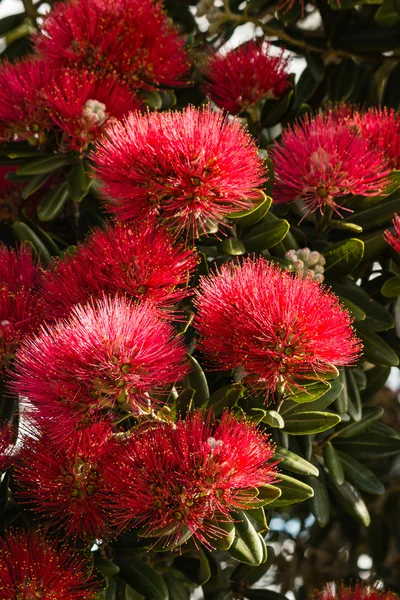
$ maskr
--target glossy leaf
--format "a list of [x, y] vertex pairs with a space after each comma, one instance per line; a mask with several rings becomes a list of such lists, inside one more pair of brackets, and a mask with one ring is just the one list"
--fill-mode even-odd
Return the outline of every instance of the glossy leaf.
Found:
[[328, 430], [340, 422], [340, 416], [335, 414], [321, 411], [307, 411], [299, 413], [293, 413], [286, 416], [284, 431], [289, 434], [294, 435], [305, 435], [313, 433], [319, 433]]
[[271, 508], [290, 505], [295, 503], [302, 502], [313, 496], [313, 489], [307, 484], [287, 475], [280, 473], [279, 476], [280, 481], [276, 485], [282, 492], [281, 496], [268, 505], [268, 509]]
[[255, 227], [243, 240], [243, 242], [248, 250], [253, 251], [260, 251], [271, 248], [283, 240], [290, 228], [288, 221], [281, 219], [275, 221], [263, 222]]
[[251, 523], [250, 519], [244, 511], [238, 511], [234, 513], [233, 517], [235, 521], [235, 529], [236, 531], [235, 538], [228, 552], [232, 557], [241, 562], [255, 566], [260, 565], [264, 557], [264, 549], [261, 537], [257, 532]]
[[344, 481], [344, 472], [342, 464], [339, 456], [337, 452], [330, 442], [326, 442], [323, 448], [323, 456], [326, 467], [330, 475], [334, 481], [338, 484], [342, 484]]
[[330, 278], [334, 277], [335, 278], [342, 277], [352, 272], [362, 259], [364, 251], [364, 244], [360, 239], [352, 238], [336, 244], [330, 247], [330, 248], [324, 255], [326, 262], [325, 273]]
[[343, 467], [346, 479], [360, 490], [372, 494], [384, 494], [385, 488], [378, 478], [370, 469], [350, 455], [342, 451], [338, 450], [337, 452], [341, 460]]
[[318, 468], [297, 454], [279, 446], [275, 448], [274, 458], [280, 461], [280, 466], [289, 471], [298, 474], [318, 477], [319, 472]]
[[51, 189], [38, 205], [38, 217], [40, 221], [45, 222], [55, 219], [62, 211], [69, 195], [67, 184], [63, 183], [61, 186], [57, 186]]

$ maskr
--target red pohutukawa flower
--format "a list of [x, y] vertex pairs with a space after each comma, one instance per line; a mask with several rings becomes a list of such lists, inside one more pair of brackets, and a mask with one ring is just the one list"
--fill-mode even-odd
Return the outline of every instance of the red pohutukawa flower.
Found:
[[116, 449], [121, 443], [111, 434], [112, 426], [109, 421], [91, 424], [78, 433], [71, 433], [71, 444], [60, 445], [52, 439], [50, 427], [44, 429], [43, 434], [33, 438], [25, 438], [23, 447], [20, 452], [14, 468], [14, 475], [17, 486], [17, 497], [20, 504], [26, 504], [44, 523], [64, 530], [69, 535], [89, 540], [100, 539], [108, 539], [113, 536], [110, 527], [110, 512], [102, 507], [101, 497], [106, 484], [103, 476], [104, 462], [112, 457], [116, 461]]
[[45, 141], [48, 131], [52, 129], [54, 125], [43, 103], [43, 90], [49, 83], [55, 73], [47, 61], [28, 58], [14, 63], [4, 62], [0, 68], [0, 136], [2, 140], [28, 139], [33, 145], [37, 145]]
[[42, 91], [44, 102], [55, 128], [60, 128], [63, 133], [62, 144], [66, 150], [86, 150], [89, 144], [97, 138], [112, 118], [119, 118], [130, 111], [140, 107], [141, 103], [126, 84], [117, 81], [113, 75], [103, 76], [83, 70], [62, 68], [55, 71], [50, 82]]
[[99, 298], [105, 293], [111, 295], [124, 294], [133, 299], [149, 299], [157, 306], [169, 309], [192, 292], [187, 286], [189, 278], [198, 262], [194, 250], [183, 247], [171, 235], [161, 228], [141, 224], [133, 227], [122, 225], [109, 226], [105, 231], [99, 229], [86, 239], [74, 255], [60, 260], [53, 270], [47, 272], [44, 279], [43, 290], [46, 315], [52, 319], [67, 316], [75, 304], [84, 303], [90, 298]]
[[63, 545], [59, 540], [50, 538], [44, 534], [33, 530], [28, 531], [7, 529], [0, 538], [0, 600], [20, 599], [73, 600], [95, 600], [102, 589], [100, 584], [91, 573], [88, 557]]
[[276, 144], [270, 153], [275, 169], [276, 181], [273, 199], [278, 203], [294, 202], [299, 199], [304, 201], [307, 212], [322, 211], [327, 207], [339, 214], [347, 208], [336, 201], [350, 194], [368, 196], [373, 196], [382, 193], [387, 182], [387, 176], [390, 171], [382, 151], [372, 147], [369, 140], [362, 137], [355, 127], [349, 127], [347, 122], [339, 123], [329, 115], [320, 114], [313, 118], [305, 118], [283, 132], [280, 144]]
[[355, 586], [346, 586], [342, 583], [328, 583], [322, 591], [316, 591], [312, 600], [399, 600], [399, 596], [390, 590], [378, 589], [375, 587], [358, 581]]
[[171, 23], [160, 2], [151, 0], [74, 0], [58, 3], [44, 21], [41, 27], [42, 33], [37, 36], [36, 46], [39, 53], [54, 59], [56, 63], [115, 75], [135, 88], [149, 88], [182, 85], [187, 77], [191, 65], [185, 46], [185, 40]]
[[290, 84], [288, 77], [288, 60], [281, 51], [277, 56], [272, 54], [270, 44], [264, 41], [249, 41], [224, 54], [219, 53], [212, 56], [204, 70], [205, 81], [204, 88], [206, 95], [220, 108], [233, 114], [237, 114], [253, 106], [262, 99], [279, 98]]
[[110, 197], [108, 207], [122, 222], [159, 215], [165, 223], [178, 230], [190, 229], [195, 236], [207, 229], [208, 225], [222, 222], [229, 213], [251, 208], [253, 199], [258, 199], [261, 193], [257, 189], [265, 180], [262, 159], [258, 156], [256, 144], [242, 126], [235, 120], [228, 122], [221, 113], [214, 112], [209, 108], [197, 109], [189, 107], [182, 112], [149, 113], [144, 115], [137, 112], [130, 115], [124, 120], [111, 125], [104, 136], [97, 145], [97, 152], [93, 154], [96, 172], [103, 185], [103, 190]]
[[400, 219], [399, 215], [395, 214], [392, 222], [394, 227], [394, 231], [386, 230], [384, 233], [384, 238], [387, 243], [394, 249], [396, 253], [400, 254]]
[[33, 256], [30, 248], [23, 245], [17, 250], [11, 250], [0, 244], [0, 371], [5, 369], [14, 355], [15, 349], [25, 335], [36, 330], [42, 319], [42, 300], [39, 294], [41, 274], [39, 262]]
[[175, 336], [172, 326], [161, 318], [159, 311], [149, 301], [134, 305], [125, 298], [105, 298], [83, 306], [75, 306], [69, 319], [44, 328], [37, 336], [26, 340], [20, 349], [16, 363], [15, 390], [25, 396], [38, 412], [36, 417], [44, 420], [75, 417], [78, 423], [86, 420], [90, 411], [131, 410], [136, 414], [141, 411], [150, 411], [155, 402], [153, 394], [162, 392], [165, 386], [181, 379], [187, 371], [183, 341]]
[[135, 525], [145, 527], [148, 535], [160, 536], [159, 529], [169, 540], [176, 540], [189, 530], [199, 541], [212, 548], [213, 540], [225, 534], [212, 520], [229, 521], [232, 510], [247, 506], [256, 500], [254, 488], [277, 480], [276, 462], [272, 462], [274, 449], [267, 436], [247, 421], [238, 419], [228, 413], [224, 413], [219, 423], [211, 416], [198, 411], [175, 424], [156, 424], [143, 433], [132, 436], [119, 450], [118, 461], [110, 462], [106, 477], [115, 492], [107, 497], [117, 527], [122, 530]]
[[359, 129], [361, 135], [384, 154], [388, 161], [392, 169], [400, 169], [400, 115], [393, 109], [378, 107], [374, 107], [365, 112], [355, 112], [349, 122], [353, 124]]
[[198, 347], [211, 361], [213, 365], [226, 369], [242, 367], [246, 373], [245, 380], [256, 390], [263, 390], [267, 393], [286, 387], [300, 387], [296, 381], [298, 377], [318, 379], [320, 373], [329, 369], [329, 365], [350, 365], [356, 361], [360, 352], [360, 344], [351, 326], [353, 320], [334, 294], [316, 282], [288, 273], [262, 259], [256, 260], [247, 259], [241, 266], [225, 265], [215, 276], [202, 278], [196, 301], [198, 309], [195, 325], [200, 337]]

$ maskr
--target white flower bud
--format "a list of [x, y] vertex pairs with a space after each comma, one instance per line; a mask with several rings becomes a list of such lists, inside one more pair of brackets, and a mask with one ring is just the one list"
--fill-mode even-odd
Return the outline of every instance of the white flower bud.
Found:
[[321, 283], [324, 281], [324, 275], [320, 274], [321, 273], [316, 273], [314, 277], [314, 281]]
[[303, 260], [304, 262], [308, 262], [310, 253], [310, 249], [306, 247], [307, 248], [300, 249], [297, 251], [297, 255], [299, 259]]
[[309, 256], [308, 260], [308, 264], [309, 266], [313, 266], [317, 264], [321, 256], [319, 252], [315, 251], [312, 251]]
[[313, 272], [320, 274], [324, 273], [325, 268], [319, 265], [316, 265], [313, 270], [315, 271]]
[[295, 263], [296, 270], [300, 271], [304, 269], [304, 262], [301, 260], [297, 260]]
[[89, 124], [91, 126], [96, 125], [100, 127], [104, 124], [108, 117], [108, 113], [106, 111], [106, 106], [105, 104], [94, 99], [90, 99], [85, 102], [82, 112], [82, 123], [85, 125]]

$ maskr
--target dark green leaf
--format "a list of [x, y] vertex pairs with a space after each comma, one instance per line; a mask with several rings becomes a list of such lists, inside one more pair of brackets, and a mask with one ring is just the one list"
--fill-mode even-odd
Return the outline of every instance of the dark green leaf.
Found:
[[258, 491], [258, 498], [264, 501], [269, 501], [265, 504], [268, 504], [274, 501], [281, 496], [282, 493], [280, 488], [271, 484], [268, 484], [263, 486], [259, 486]]
[[42, 187], [46, 183], [49, 178], [50, 174], [43, 174], [32, 177], [25, 187], [21, 194], [24, 200], [26, 199], [32, 194]]
[[369, 408], [365, 408], [363, 411], [363, 416], [361, 420], [354, 422], [346, 423], [342, 424], [336, 429], [335, 433], [335, 437], [346, 438], [354, 437], [370, 427], [371, 425], [380, 420], [384, 412], [383, 407], [373, 407]]
[[289, 110], [294, 100], [294, 92], [293, 88], [288, 88], [280, 98], [276, 99], [267, 99], [264, 104], [261, 115], [261, 122], [263, 126], [268, 128], [278, 124]]
[[188, 588], [179, 579], [174, 577], [168, 572], [164, 574], [164, 580], [167, 586], [169, 595], [169, 600], [190, 600], [190, 593]]
[[397, 366], [399, 363], [399, 359], [397, 355], [387, 343], [376, 333], [372, 332], [367, 335], [367, 334], [358, 330], [358, 334], [363, 344], [363, 354], [366, 359], [372, 363], [388, 366]]
[[144, 101], [146, 105], [153, 109], [157, 109], [158, 110], [162, 108], [162, 98], [160, 94], [156, 91], [144, 90], [139, 94]]
[[323, 396], [331, 389], [331, 385], [328, 382], [323, 381], [315, 383], [309, 384], [304, 385], [302, 390], [295, 394], [291, 394], [285, 397], [285, 399], [281, 413], [285, 414], [286, 410], [285, 409], [286, 402], [294, 402], [298, 404], [308, 403], [313, 402]]
[[239, 383], [235, 383], [221, 388], [212, 394], [209, 400], [204, 407], [207, 406], [211, 407], [215, 416], [219, 417], [225, 408], [233, 408], [238, 400], [245, 394], [245, 388]]
[[280, 414], [276, 411], [272, 410], [267, 410], [269, 411], [265, 411], [265, 415], [263, 416], [262, 421], [266, 423], [271, 427], [276, 428], [283, 428], [285, 424], [284, 420]]
[[325, 73], [325, 65], [323, 55], [320, 53], [316, 52], [306, 51], [305, 57], [307, 62], [308, 68], [315, 81], [322, 81]]
[[114, 559], [120, 568], [119, 576], [135, 590], [150, 600], [169, 600], [168, 589], [163, 579], [158, 572], [147, 563], [136, 557], [130, 556], [129, 558], [117, 556], [119, 557]]
[[287, 449], [277, 446], [279, 447], [275, 447], [274, 458], [280, 461], [280, 466], [287, 470], [298, 474], [318, 477], [319, 471], [314, 465], [307, 461], [303, 458], [295, 453]]
[[321, 528], [325, 527], [329, 521], [330, 511], [330, 504], [328, 492], [326, 485], [324, 476], [320, 473], [319, 477], [311, 477], [307, 478], [307, 482], [313, 490], [314, 494], [308, 501], [311, 512], [314, 516], [318, 524]]
[[332, 413], [319, 411], [307, 411], [300, 413], [295, 413], [285, 416], [285, 424], [284, 431], [289, 434], [294, 435], [304, 435], [326, 431], [340, 422], [340, 416]]
[[326, 261], [325, 273], [331, 278], [336, 278], [344, 276], [352, 272], [362, 259], [364, 250], [364, 244], [360, 239], [352, 238], [341, 242], [340, 242], [330, 247], [330, 249], [324, 254]]
[[270, 208], [272, 204], [272, 199], [268, 196], [266, 196], [260, 189], [260, 199], [258, 202], [254, 202], [254, 206], [248, 210], [236, 212], [229, 214], [228, 217], [241, 225], [246, 226], [250, 226], [258, 222], [266, 215]]
[[392, 298], [396, 297], [400, 295], [400, 278], [398, 275], [387, 280], [383, 285], [381, 289], [381, 294], [386, 297], [391, 298]]
[[296, 86], [295, 109], [298, 109], [301, 105], [309, 100], [314, 94], [319, 86], [319, 81], [316, 80], [311, 72], [310, 68], [306, 68], [302, 73]]
[[302, 502], [313, 496], [313, 489], [305, 483], [287, 475], [279, 473], [279, 477], [280, 481], [275, 485], [280, 489], [282, 493], [280, 497], [268, 504], [268, 509], [277, 507], [290, 505], [295, 503]]
[[264, 589], [250, 589], [245, 592], [244, 595], [245, 598], [248, 598], [248, 600], [287, 600], [286, 596], [275, 591], [262, 588]]
[[383, 306], [371, 298], [368, 293], [355, 283], [349, 279], [343, 279], [339, 282], [334, 282], [333, 287], [335, 292], [342, 297], [347, 298], [359, 307], [366, 314], [366, 318], [360, 322], [357, 322], [357, 327], [363, 330], [380, 331], [385, 331], [394, 327], [394, 319], [390, 312], [386, 310]]
[[334, 66], [330, 73], [327, 86], [328, 88], [328, 95], [331, 100], [335, 102], [338, 101], [343, 101], [349, 98], [355, 87], [357, 78], [357, 64], [350, 58], [344, 58], [340, 64]]
[[37, 175], [50, 173], [55, 170], [65, 166], [69, 164], [70, 160], [67, 156], [63, 155], [51, 155], [46, 157], [40, 158], [26, 163], [18, 168], [17, 173], [21, 175]]
[[342, 439], [338, 438], [333, 440], [333, 443], [336, 449], [346, 452], [358, 458], [365, 459], [380, 459], [387, 456], [392, 456], [398, 454], [400, 451], [400, 439], [388, 437], [386, 434], [381, 434], [370, 431], [353, 438], [347, 439]]
[[15, 235], [18, 240], [31, 243], [34, 248], [40, 257], [45, 263], [49, 263], [51, 260], [51, 256], [48, 250], [45, 245], [39, 237], [32, 230], [28, 225], [20, 221], [16, 221], [13, 225], [13, 230]]
[[196, 407], [200, 407], [208, 400], [209, 396], [209, 392], [207, 380], [205, 375], [200, 365], [196, 359], [190, 355], [187, 355], [191, 368], [189, 375], [185, 378], [185, 382], [187, 386], [193, 388], [195, 391], [194, 399], [194, 403]]
[[337, 452], [330, 442], [326, 442], [323, 448], [323, 456], [326, 468], [327, 468], [330, 475], [335, 482], [340, 485], [344, 482], [344, 472], [342, 464], [339, 456]]
[[400, 107], [400, 92], [399, 88], [398, 83], [400, 76], [400, 63], [397, 63], [392, 70], [387, 80], [383, 94], [382, 101], [382, 105], [392, 108], [396, 110]]
[[346, 479], [362, 491], [372, 494], [383, 494], [385, 490], [383, 485], [372, 471], [364, 465], [348, 454], [342, 451], [338, 451], [343, 467]]
[[63, 183], [61, 186], [52, 188], [40, 202], [38, 208], [38, 217], [40, 221], [45, 222], [55, 219], [61, 212], [69, 196], [68, 191], [67, 184]]
[[85, 162], [83, 160], [79, 160], [74, 166], [71, 171], [69, 175], [67, 180], [68, 190], [70, 196], [74, 201], [79, 202], [85, 197], [89, 190], [90, 186], [93, 181], [87, 174]]
[[257, 532], [251, 523], [250, 519], [244, 511], [236, 511], [233, 515], [236, 533], [235, 538], [228, 552], [232, 557], [241, 562], [254, 566], [258, 566], [263, 562], [264, 554], [264, 546], [262, 538]]
[[237, 256], [245, 254], [246, 250], [245, 246], [238, 240], [234, 238], [225, 238], [218, 246], [218, 250], [220, 253], [233, 256]]
[[261, 251], [273, 247], [284, 239], [290, 228], [288, 221], [281, 219], [277, 219], [276, 221], [264, 222], [256, 226], [243, 240], [244, 243], [247, 249], [251, 251]]
[[353, 485], [346, 481], [340, 485], [339, 485], [332, 481], [333, 492], [346, 511], [357, 520], [367, 527], [369, 526], [371, 519], [365, 503], [360, 493]]
[[353, 222], [362, 226], [364, 230], [375, 228], [391, 220], [395, 212], [399, 212], [400, 208], [400, 192], [396, 192], [384, 201], [363, 210], [359, 211], [344, 219], [345, 222]]
[[120, 568], [115, 563], [110, 560], [105, 559], [98, 555], [94, 555], [94, 567], [99, 571], [100, 571], [103, 576], [107, 577], [115, 575], [120, 572]]

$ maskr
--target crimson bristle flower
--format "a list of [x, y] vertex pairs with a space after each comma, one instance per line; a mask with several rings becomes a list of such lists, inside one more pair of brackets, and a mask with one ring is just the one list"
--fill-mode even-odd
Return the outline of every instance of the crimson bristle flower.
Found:
[[213, 546], [213, 541], [225, 534], [214, 521], [230, 521], [233, 509], [250, 507], [257, 502], [255, 487], [271, 483], [277, 480], [276, 463], [273, 459], [274, 448], [267, 435], [256, 429], [254, 425], [225, 412], [219, 422], [209, 414], [198, 411], [187, 416], [185, 421], [180, 420], [175, 424], [155, 424], [142, 433], [135, 433], [121, 448], [116, 462], [110, 462], [106, 476], [115, 493], [108, 498], [117, 528], [124, 530], [134, 525], [143, 527], [147, 536], [163, 537], [167, 541], [176, 540], [189, 529], [195, 538], [209, 547]]
[[119, 415], [132, 411], [137, 414], [143, 411], [150, 412], [156, 403], [155, 395], [164, 393], [165, 387], [182, 378], [186, 374], [185, 353], [182, 338], [176, 337], [173, 327], [161, 317], [158, 309], [149, 301], [134, 305], [123, 297], [101, 299], [83, 306], [77, 305], [73, 310], [69, 319], [44, 327], [36, 337], [26, 339], [19, 351], [15, 367], [14, 389], [29, 400], [36, 412], [35, 416], [45, 421], [59, 419], [57, 427], [62, 428], [63, 418], [75, 417], [78, 423], [84, 421], [92, 411], [115, 412]]
[[221, 112], [214, 112], [208, 107], [200, 109], [189, 107], [180, 112], [149, 113], [145, 114], [133, 113], [123, 120], [112, 124], [107, 130], [107, 135], [101, 138], [92, 157], [97, 175], [103, 184], [103, 191], [109, 197], [108, 208], [121, 222], [158, 216], [169, 226], [179, 231], [184, 229], [197, 236], [207, 230], [208, 225], [224, 222], [227, 214], [251, 208], [254, 200], [259, 199], [260, 193], [258, 189], [266, 179], [262, 160], [258, 155], [256, 144], [237, 120], [228, 121]]
[[37, 330], [43, 317], [43, 304], [40, 294], [40, 288], [41, 274], [39, 261], [34, 258], [31, 249], [23, 244], [18, 250], [9, 249], [1, 243], [0, 248], [0, 371], [5, 370], [14, 355], [16, 348], [26, 334], [29, 334]]
[[270, 44], [264, 41], [249, 41], [224, 54], [217, 53], [210, 57], [209, 61], [204, 70], [205, 83], [204, 88], [205, 93], [218, 107], [227, 111], [232, 114], [237, 114], [253, 106], [263, 99], [279, 98], [290, 85], [288, 78], [288, 60], [281, 51], [278, 55], [272, 53]]
[[43, 103], [43, 90], [49, 83], [54, 75], [54, 71], [46, 61], [27, 58], [13, 63], [5, 62], [0, 66], [0, 136], [2, 140], [26, 139], [33, 145], [38, 145], [45, 141], [48, 131], [53, 128], [53, 123]]
[[161, 86], [178, 86], [184, 84], [191, 66], [188, 53], [185, 48], [185, 38], [181, 36], [164, 11], [161, 2], [150, 0], [74, 0], [67, 2], [59, 2], [41, 24], [41, 32], [36, 38], [36, 46], [39, 53], [53, 59], [58, 65], [66, 65], [114, 75], [134, 88], [151, 89]]
[[198, 310], [195, 326], [199, 335], [198, 347], [215, 367], [226, 369], [243, 368], [245, 373], [244, 380], [257, 391], [264, 391], [267, 395], [276, 390], [299, 388], [298, 378], [318, 379], [320, 373], [331, 369], [331, 365], [353, 365], [360, 355], [360, 343], [352, 328], [352, 318], [333, 293], [315, 281], [284, 271], [263, 259], [248, 259], [241, 265], [224, 265], [213, 277], [203, 277], [197, 294], [196, 303]]
[[386, 230], [383, 237], [388, 244], [393, 248], [396, 253], [400, 254], [400, 219], [399, 215], [395, 214], [392, 220], [394, 231]]
[[116, 449], [121, 443], [112, 433], [112, 423], [108, 420], [90, 425], [79, 432], [70, 432], [72, 444], [58, 444], [52, 437], [52, 428], [44, 422], [44, 431], [34, 437], [25, 437], [23, 446], [14, 467], [14, 475], [17, 487], [16, 496], [20, 505], [25, 503], [44, 524], [66, 531], [67, 535], [89, 540], [102, 539], [110, 539], [112, 535], [109, 512], [104, 510], [101, 503], [102, 493], [106, 485], [103, 474], [105, 460], [109, 460], [112, 455], [115, 460]]
[[389, 109], [385, 107], [374, 107], [365, 112], [357, 111], [353, 115], [350, 122], [360, 130], [360, 135], [370, 142], [372, 146], [378, 148], [386, 157], [392, 169], [400, 169], [400, 116], [398, 112], [393, 109]]
[[99, 298], [105, 293], [109, 295], [126, 294], [129, 298], [139, 300], [148, 299], [162, 309], [172, 309], [176, 303], [189, 295], [188, 281], [197, 264], [197, 259], [194, 250], [183, 246], [165, 230], [144, 223], [131, 227], [119, 224], [94, 231], [78, 249], [76, 253], [59, 261], [52, 270], [47, 271], [44, 278], [43, 289], [46, 316], [51, 319], [67, 316], [75, 304], [84, 303], [91, 298]]
[[382, 193], [387, 183], [387, 176], [390, 172], [382, 151], [372, 147], [369, 140], [362, 137], [355, 127], [350, 127], [347, 122], [339, 123], [329, 115], [320, 114], [313, 118], [307, 117], [283, 131], [280, 143], [271, 148], [270, 155], [274, 163], [276, 180], [273, 197], [276, 203], [286, 203], [300, 200], [304, 201], [306, 213], [318, 210], [322, 213], [326, 207], [339, 214], [349, 209], [339, 203], [338, 199], [351, 195], [374, 196]]
[[0, 472], [8, 468], [12, 464], [13, 458], [12, 454], [13, 444], [14, 440], [11, 431], [10, 425], [8, 423], [0, 424]]
[[62, 68], [55, 71], [50, 83], [43, 90], [43, 101], [53, 122], [63, 133], [61, 144], [65, 150], [86, 150], [89, 144], [94, 141], [113, 118], [119, 118], [130, 111], [141, 107], [141, 102], [124, 82], [118, 82], [113, 75], [102, 76], [95, 73], [84, 70]]
[[347, 586], [343, 582], [339, 583], [328, 583], [323, 590], [315, 592], [312, 600], [399, 600], [399, 596], [390, 590], [380, 589], [372, 585], [367, 584], [363, 582], [358, 582], [353, 586]]
[[38, 599], [49, 600], [95, 600], [101, 591], [101, 585], [91, 573], [90, 558], [64, 545], [56, 538], [51, 538], [43, 532], [32, 530], [11, 529], [3, 531], [0, 540], [0, 600], [20, 600]]

